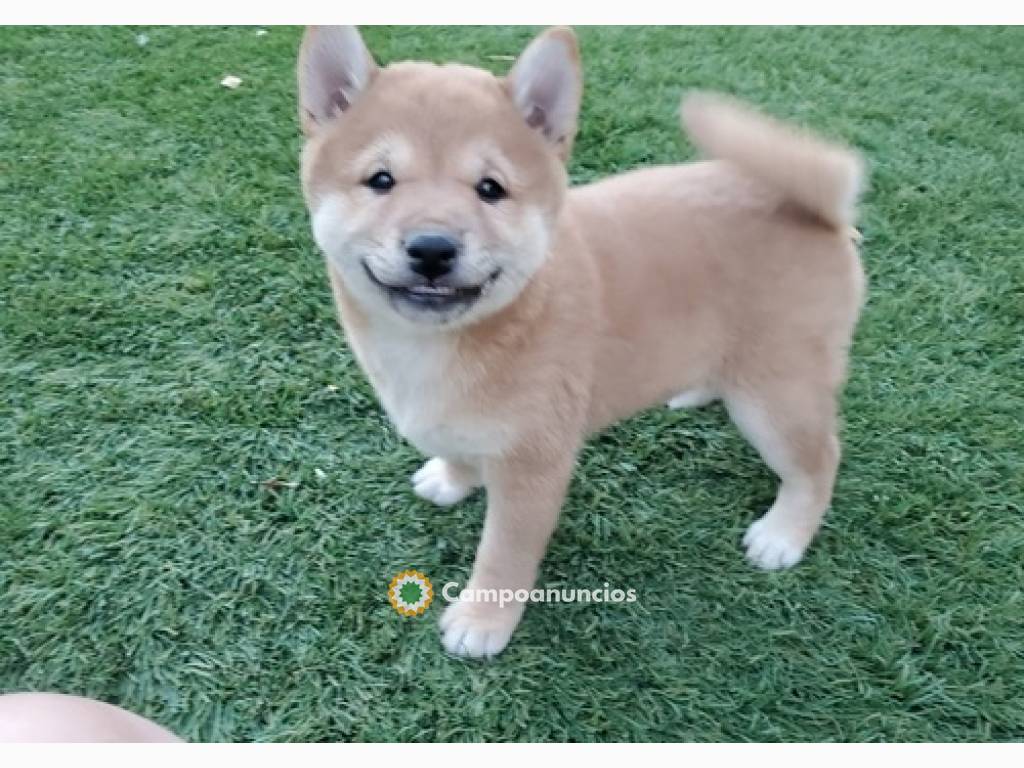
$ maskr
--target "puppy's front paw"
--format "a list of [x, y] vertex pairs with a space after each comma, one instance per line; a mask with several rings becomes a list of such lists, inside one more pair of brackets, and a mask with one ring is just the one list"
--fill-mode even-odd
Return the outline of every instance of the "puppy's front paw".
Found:
[[750, 525], [743, 539], [746, 550], [747, 559], [756, 566], [765, 570], [778, 570], [788, 568], [800, 561], [809, 542], [802, 533], [785, 524], [770, 512]]
[[415, 495], [441, 506], [450, 506], [466, 498], [474, 490], [475, 485], [452, 468], [447, 461], [441, 458], [432, 458], [425, 463], [412, 477]]
[[446, 651], [454, 655], [475, 658], [492, 658], [504, 650], [523, 613], [524, 605], [520, 603], [508, 603], [503, 606], [493, 602], [476, 602], [460, 601], [451, 604], [444, 612], [440, 621], [443, 645]]

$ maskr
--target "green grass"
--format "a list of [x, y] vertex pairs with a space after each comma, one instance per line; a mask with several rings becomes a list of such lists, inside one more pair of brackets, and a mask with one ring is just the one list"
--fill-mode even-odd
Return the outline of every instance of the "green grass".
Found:
[[[1024, 740], [1024, 181], [1024, 31], [1017, 29], [585, 28], [581, 32], [588, 87], [572, 174], [580, 182], [630, 167], [692, 158], [674, 117], [681, 91], [692, 86], [725, 90], [864, 149], [874, 170], [862, 217], [871, 294], [858, 332], [844, 405], [844, 458], [832, 513], [804, 563], [791, 572], [768, 576], [745, 565], [738, 543], [745, 526], [771, 502], [776, 481], [719, 410], [645, 413], [593, 440], [585, 451], [540, 580], [547, 585], [630, 585], [641, 594], [632, 606], [531, 606], [507, 653], [490, 665], [447, 658], [438, 646], [437, 604], [422, 619], [400, 619], [385, 601], [386, 582], [400, 569], [418, 567], [439, 583], [466, 578], [479, 532], [482, 500], [440, 511], [412, 497], [407, 478], [421, 460], [391, 429], [343, 342], [298, 189], [293, 69], [298, 30], [149, 28], [149, 45], [136, 44], [137, 29], [1, 29], [0, 38], [0, 691], [54, 689], [101, 697], [154, 718], [192, 740]], [[499, 70], [528, 41], [531, 29], [373, 29], [366, 36], [379, 58], [459, 59]], [[217, 85], [228, 72], [245, 79], [236, 92]]]

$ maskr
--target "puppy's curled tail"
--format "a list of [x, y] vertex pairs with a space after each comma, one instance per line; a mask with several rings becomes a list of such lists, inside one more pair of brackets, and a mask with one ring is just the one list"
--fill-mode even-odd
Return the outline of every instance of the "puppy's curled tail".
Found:
[[684, 97], [681, 109], [683, 127], [698, 148], [709, 156], [727, 161], [784, 194], [787, 198], [831, 227], [842, 230], [852, 227], [856, 217], [856, 205], [864, 180], [864, 166], [861, 157], [854, 151], [824, 141], [762, 114], [730, 98], [709, 93], [695, 92]]

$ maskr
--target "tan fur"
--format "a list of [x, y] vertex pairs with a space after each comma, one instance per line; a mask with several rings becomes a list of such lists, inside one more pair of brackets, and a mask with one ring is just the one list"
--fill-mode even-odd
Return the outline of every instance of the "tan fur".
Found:
[[859, 156], [851, 151], [821, 141], [807, 134], [798, 134], [790, 127], [756, 113], [741, 103], [717, 95], [696, 93], [689, 96], [681, 109], [684, 126], [695, 144], [710, 155], [731, 161], [751, 175], [764, 181], [837, 229], [850, 225], [855, 217], [855, 207], [863, 176], [863, 167]]
[[[764, 568], [787, 567], [801, 558], [829, 503], [839, 456], [835, 401], [845, 375], [846, 354], [862, 300], [863, 274], [849, 231], [861, 173], [858, 157], [719, 98], [700, 95], [685, 102], [682, 116], [696, 143], [716, 160], [634, 171], [568, 191], [560, 161], [571, 145], [578, 96], [579, 63], [572, 33], [559, 28], [538, 39], [512, 72], [535, 77], [542, 66], [562, 67], [560, 73], [533, 89], [540, 99], [560, 88], [566, 93], [549, 111], [571, 108], [571, 116], [539, 129], [526, 125], [530, 105], [512, 99], [525, 86], [466, 68], [403, 62], [381, 70], [347, 110], [309, 122], [302, 178], [318, 241], [327, 253], [333, 290], [348, 339], [401, 433], [425, 452], [443, 459], [426, 464], [413, 481], [417, 492], [442, 504], [457, 501], [482, 482], [489, 496], [486, 520], [470, 588], [530, 588], [562, 504], [578, 449], [587, 435], [653, 404], [698, 404], [718, 397], [782, 482], [777, 502], [746, 534], [747, 557]], [[357, 253], [384, 272], [403, 268], [394, 234], [426, 220], [467, 233], [466, 274], [479, 275], [496, 264], [510, 273], [464, 314], [438, 319], [390, 310], [352, 264]], [[461, 602], [450, 605], [442, 620], [444, 646], [453, 653], [489, 657], [504, 648], [524, 606]], [[372, 170], [352, 167], [352, 160], [384, 134], [401, 136], [411, 149], [391, 194], [370, 197], [358, 180]], [[510, 180], [510, 199], [492, 207], [474, 198], [463, 149], [485, 141]], [[311, 29], [303, 49], [325, 32]]]

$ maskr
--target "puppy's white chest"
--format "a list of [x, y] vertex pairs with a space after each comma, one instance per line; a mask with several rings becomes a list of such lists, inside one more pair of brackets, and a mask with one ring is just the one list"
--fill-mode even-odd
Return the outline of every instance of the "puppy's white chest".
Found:
[[431, 337], [395, 337], [379, 335], [366, 339], [360, 350], [364, 365], [386, 411], [402, 436], [425, 454], [446, 457], [492, 455], [500, 452], [505, 442], [505, 430], [497, 422], [479, 414], [473, 402], [460, 387], [456, 357], [450, 344], [444, 339]]

